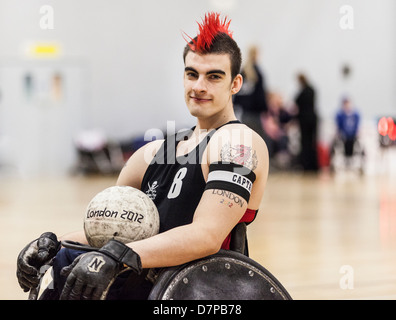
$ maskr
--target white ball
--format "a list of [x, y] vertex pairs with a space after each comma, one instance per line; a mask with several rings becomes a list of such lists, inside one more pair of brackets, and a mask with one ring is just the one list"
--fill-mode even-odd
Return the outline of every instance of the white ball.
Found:
[[146, 194], [139, 190], [128, 186], [114, 186], [106, 189], [97, 194], [90, 202], [84, 216], [84, 229], [86, 237], [90, 246], [100, 248], [111, 239], [115, 239], [123, 243], [127, 243], [147, 238], [158, 234], [160, 221], [158, 212], [154, 203]]

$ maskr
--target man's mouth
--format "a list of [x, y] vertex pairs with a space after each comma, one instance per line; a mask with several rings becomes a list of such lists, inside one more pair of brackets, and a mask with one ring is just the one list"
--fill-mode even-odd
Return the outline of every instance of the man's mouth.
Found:
[[208, 102], [212, 100], [208, 98], [207, 98], [192, 96], [189, 97], [194, 101], [199, 103], [200, 101], [200, 103], [204, 102]]

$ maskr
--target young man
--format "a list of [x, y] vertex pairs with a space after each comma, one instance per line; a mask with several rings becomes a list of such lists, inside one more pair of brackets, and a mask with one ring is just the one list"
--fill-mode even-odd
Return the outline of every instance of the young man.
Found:
[[[108, 285], [127, 265], [139, 275], [144, 270], [178, 265], [216, 253], [220, 248], [229, 249], [230, 233], [239, 221], [252, 222], [260, 205], [268, 175], [268, 154], [266, 146], [260, 136], [236, 120], [231, 97], [240, 90], [243, 80], [239, 73], [241, 64], [241, 53], [228, 28], [230, 21], [221, 20], [218, 14], [210, 13], [199, 26], [200, 33], [186, 45], [184, 52], [185, 69], [184, 74], [185, 102], [190, 112], [197, 120], [196, 126], [184, 134], [180, 134], [147, 144], [132, 155], [119, 175], [116, 185], [128, 185], [150, 194], [160, 213], [160, 233], [150, 238], [126, 244], [111, 240], [97, 252], [81, 253], [66, 249], [59, 250], [60, 244], [53, 233], [47, 233], [31, 243], [22, 251], [18, 259], [18, 278], [23, 289], [27, 290], [37, 285], [37, 268], [46, 259], [56, 255], [54, 262], [55, 279], [61, 299], [98, 299]], [[64, 235], [61, 239], [88, 243], [83, 232]], [[131, 291], [142, 291], [138, 298], [146, 297], [151, 286], [139, 282], [138, 288]], [[113, 294], [113, 298], [137, 297], [127, 290], [122, 290], [122, 295]], [[91, 272], [92, 264], [99, 259], [104, 262], [97, 272]], [[126, 288], [129, 280], [124, 280], [121, 286]], [[154, 194], [152, 189], [153, 183], [156, 187]]]

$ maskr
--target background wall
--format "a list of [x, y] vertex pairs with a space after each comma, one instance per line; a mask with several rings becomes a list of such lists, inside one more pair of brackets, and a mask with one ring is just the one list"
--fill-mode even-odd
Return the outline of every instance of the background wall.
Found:
[[[392, 0], [377, 2], [366, 0], [230, 0], [194, 1], [188, 0], [146, 1], [116, 0], [62, 0], [0, 0], [0, 162], [22, 175], [66, 172], [75, 160], [73, 138], [82, 130], [100, 128], [109, 138], [118, 140], [141, 134], [151, 128], [166, 129], [167, 121], [175, 121], [178, 128], [194, 125], [194, 121], [184, 105], [182, 80], [183, 72], [182, 51], [185, 43], [180, 32], [195, 36], [197, 29], [196, 23], [208, 10], [217, 10], [229, 15], [234, 36], [244, 53], [252, 43], [261, 47], [260, 63], [265, 73], [269, 89], [281, 92], [287, 101], [292, 101], [297, 89], [295, 78], [296, 72], [305, 71], [318, 91], [318, 113], [324, 122], [332, 122], [342, 94], [348, 92], [361, 111], [365, 121], [374, 125], [379, 116], [396, 115], [396, 42], [396, 2]], [[27, 51], [38, 43], [52, 43], [60, 51], [49, 58], [28, 55]], [[339, 24], [343, 16], [339, 9], [348, 4], [353, 10], [353, 29], [345, 29]], [[47, 4], [53, 9], [53, 29], [43, 29], [40, 23], [45, 15], [40, 9]], [[341, 75], [341, 67], [347, 63], [353, 71], [347, 82]], [[61, 83], [56, 84], [55, 74], [61, 74]]]

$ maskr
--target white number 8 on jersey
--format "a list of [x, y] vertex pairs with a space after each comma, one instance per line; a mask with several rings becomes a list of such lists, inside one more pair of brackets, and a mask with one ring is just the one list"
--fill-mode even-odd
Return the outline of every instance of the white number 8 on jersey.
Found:
[[187, 170], [187, 169], [188, 168], [184, 167], [180, 169], [179, 169], [177, 173], [175, 175], [173, 182], [171, 186], [167, 197], [169, 198], [167, 199], [173, 199], [179, 196], [180, 192], [181, 192], [182, 184], [183, 184], [182, 179], [186, 176]]

